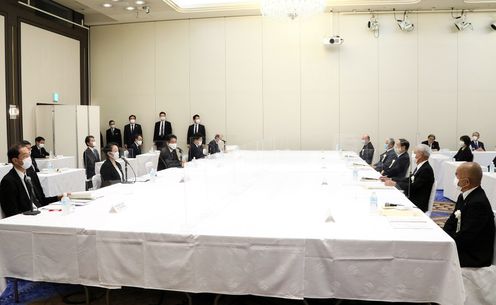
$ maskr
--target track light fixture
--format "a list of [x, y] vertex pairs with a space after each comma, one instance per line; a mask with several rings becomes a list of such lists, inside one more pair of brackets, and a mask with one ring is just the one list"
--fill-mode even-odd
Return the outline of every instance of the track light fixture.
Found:
[[492, 23], [491, 22], [491, 26], [490, 24], [491, 29], [496, 31], [496, 21]]
[[403, 15], [403, 19], [397, 19], [396, 16], [396, 12], [393, 8], [394, 16], [394, 17], [401, 31], [410, 32], [414, 30], [414, 24], [409, 21], [408, 18], [408, 13], [406, 10]]
[[368, 29], [374, 33], [374, 35], [376, 38], [379, 37], [379, 23], [374, 13], [373, 12], [371, 18], [368, 22], [367, 25]]

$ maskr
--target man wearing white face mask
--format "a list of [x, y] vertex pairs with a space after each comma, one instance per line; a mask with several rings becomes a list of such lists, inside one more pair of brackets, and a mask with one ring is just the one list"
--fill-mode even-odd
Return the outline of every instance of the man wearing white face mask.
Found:
[[370, 136], [366, 134], [364, 134], [361, 139], [363, 146], [359, 154], [360, 158], [361, 158], [366, 161], [367, 164], [371, 164], [373, 159], [374, 151], [375, 151], [373, 146], [371, 142], [370, 141]]
[[96, 162], [100, 162], [100, 156], [98, 151], [95, 146], [95, 139], [94, 137], [90, 135], [85, 138], [85, 144], [87, 145], [87, 149], [83, 152], [83, 161], [86, 172], [86, 175], [88, 180], [92, 178], [95, 174], [95, 164]]
[[124, 140], [125, 148], [130, 148], [133, 143], [136, 135], [143, 135], [141, 125], [136, 123], [136, 116], [134, 115], [130, 115], [129, 118], [129, 124], [125, 125], [124, 128]]
[[193, 124], [189, 126], [187, 136], [187, 144], [190, 145], [192, 144], [193, 138], [196, 134], [200, 134], [202, 136], [202, 140], [201, 144], [203, 145], [205, 144], [206, 134], [206, 130], [204, 125], [200, 124], [201, 123], [200, 116], [196, 113], [193, 117]]
[[43, 137], [39, 136], [35, 138], [35, 145], [36, 146], [32, 147], [31, 154], [32, 158], [45, 158], [49, 156], [49, 153], [46, 151], [45, 146], [45, 140]]
[[472, 140], [470, 144], [471, 149], [475, 151], [485, 151], [484, 143], [480, 141], [479, 142], [480, 136], [479, 132], [473, 132], [472, 136]]
[[396, 140], [394, 148], [396, 155], [395, 159], [393, 159], [389, 167], [384, 168], [382, 172], [381, 172], [383, 176], [390, 178], [401, 178], [405, 177], [408, 171], [410, 164], [410, 158], [408, 152], [409, 146], [410, 146], [409, 142], [405, 139], [399, 138], [401, 139]]
[[470, 148], [470, 138], [466, 135], [460, 137], [459, 147], [460, 145], [460, 147], [458, 151], [453, 158], [456, 160], [454, 161], [459, 161], [472, 162], [473, 160], [473, 156], [472, 152]]
[[159, 160], [157, 168], [157, 171], [163, 170], [169, 168], [175, 168], [173, 167], [179, 168], [184, 166], [184, 162], [182, 160], [182, 153], [181, 149], [177, 145], [177, 137], [174, 135], [168, 135], [166, 139], [166, 145], [162, 149], [159, 156]]
[[130, 148], [128, 150], [131, 158], [137, 158], [135, 157], [141, 154], [141, 148], [143, 143], [143, 139], [141, 135], [136, 135], [134, 139], [134, 141]]
[[118, 161], [119, 157], [119, 151], [118, 147], [114, 144], [108, 144], [103, 148], [103, 152], [106, 157], [106, 161], [102, 165], [100, 171], [102, 182], [102, 187], [117, 183], [124, 181], [124, 175], [122, 169], [122, 167]]
[[166, 113], [164, 112], [160, 112], [159, 117], [159, 121], [155, 123], [153, 140], [157, 149], [160, 150], [163, 146], [165, 142], [168, 135], [172, 134], [172, 127], [170, 122], [166, 120]]
[[36, 207], [40, 207], [60, 200], [63, 196], [45, 197], [44, 193], [37, 175], [34, 170], [26, 171], [32, 167], [32, 162], [28, 148], [20, 144], [16, 144], [8, 150], [8, 160], [14, 166], [3, 179], [0, 184], [0, 201], [1, 207], [6, 217], [8, 217], [25, 212], [30, 211]]
[[394, 150], [394, 146], [395, 142], [393, 138], [387, 138], [385, 141], [384, 148], [385, 152], [380, 155], [380, 159], [379, 162], [374, 165], [375, 170], [379, 172], [381, 172], [384, 168], [389, 167], [392, 162], [392, 161], [396, 156], [396, 154]]

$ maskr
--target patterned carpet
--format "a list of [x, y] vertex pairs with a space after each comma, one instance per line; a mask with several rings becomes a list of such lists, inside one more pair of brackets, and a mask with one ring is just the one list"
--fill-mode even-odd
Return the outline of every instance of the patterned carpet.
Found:
[[[13, 288], [12, 281], [9, 279], [7, 288], [0, 297], [0, 305], [51, 305], [74, 304], [85, 304], [84, 291], [81, 286], [73, 285], [67, 285], [39, 282], [19, 281], [20, 303], [15, 303], [13, 297]], [[162, 295], [162, 292], [151, 290], [128, 288], [123, 289], [110, 292], [110, 304], [117, 305], [159, 305], [159, 301]], [[299, 304], [304, 304], [300, 301], [283, 300], [248, 296], [237, 297], [231, 296], [226, 296], [221, 299], [218, 305], [275, 305], [282, 304], [286, 305]], [[443, 197], [443, 191], [437, 191], [436, 197], [431, 218], [441, 227], [452, 212], [454, 208], [454, 203]], [[164, 298], [160, 305], [173, 305], [186, 304], [184, 295], [178, 293], [168, 292], [163, 294]], [[363, 305], [369, 304], [374, 305], [392, 303], [348, 301], [327, 300], [323, 301], [315, 300], [310, 300], [308, 303], [312, 305], [322, 304], [331, 305], [335, 304], [346, 305], [358, 304]], [[97, 289], [91, 289], [92, 305], [106, 305], [105, 291]], [[215, 296], [208, 294], [193, 295], [193, 300], [195, 305], [202, 305], [213, 304]]]

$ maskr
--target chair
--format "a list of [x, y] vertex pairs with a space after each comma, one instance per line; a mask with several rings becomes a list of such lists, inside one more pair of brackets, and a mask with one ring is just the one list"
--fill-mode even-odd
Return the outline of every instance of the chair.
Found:
[[437, 188], [437, 181], [434, 181], [431, 191], [428, 204], [428, 211], [425, 212], [426, 215], [430, 217], [433, 209], [433, 202], [434, 204]]
[[92, 177], [92, 186], [93, 184], [92, 190], [96, 190], [100, 188], [101, 188], [102, 182], [101, 175], [99, 174], [97, 174]]
[[149, 161], [150, 162], [146, 162], [145, 165], [145, 170], [147, 174], [149, 174], [153, 168], [153, 162]]
[[[466, 294], [465, 305], [493, 305], [496, 299], [496, 236], [495, 238], [492, 265], [488, 267], [478, 268], [462, 268], [462, 275]], [[495, 215], [495, 227], [496, 225], [496, 211], [492, 211]]]

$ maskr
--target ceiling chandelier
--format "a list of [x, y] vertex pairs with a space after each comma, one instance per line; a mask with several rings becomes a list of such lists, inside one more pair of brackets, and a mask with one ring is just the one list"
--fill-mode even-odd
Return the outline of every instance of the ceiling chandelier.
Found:
[[299, 17], [305, 17], [317, 14], [323, 12], [325, 4], [325, 0], [260, 0], [261, 12], [263, 16], [284, 18], [288, 17], [293, 20]]

